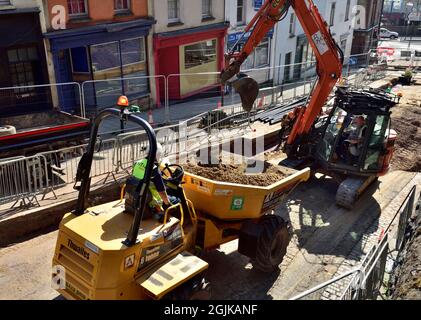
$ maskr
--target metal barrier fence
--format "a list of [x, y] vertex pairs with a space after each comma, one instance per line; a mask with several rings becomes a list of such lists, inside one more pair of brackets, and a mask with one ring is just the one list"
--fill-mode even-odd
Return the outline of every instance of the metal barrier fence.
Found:
[[[179, 146], [176, 142], [184, 139], [186, 143], [185, 149], [199, 147], [208, 140], [206, 135], [215, 130], [230, 128], [246, 128], [248, 115], [243, 111], [239, 95], [232, 91], [221, 96], [222, 88], [214, 83], [218, 73], [193, 74], [162, 76], [149, 76], [115, 79], [86, 81], [81, 86], [77, 83], [37, 86], [41, 88], [59, 87], [57, 101], [66, 101], [65, 88], [71, 87], [81, 108], [78, 112], [84, 116], [90, 113], [94, 114], [100, 109], [114, 105], [119, 95], [125, 93], [130, 94], [145, 86], [145, 82], [150, 81], [154, 82], [158, 90], [163, 93], [165, 108], [150, 110], [159, 105], [148, 106], [149, 112], [144, 111], [139, 114], [150, 121], [151, 114], [159, 123], [180, 121], [179, 125], [173, 125], [157, 128], [157, 134], [167, 154], [175, 154]], [[244, 70], [243, 72], [261, 80], [261, 89], [252, 114], [309, 94], [317, 78], [311, 75], [312, 61], [303, 63], [267, 68]], [[127, 172], [135, 161], [144, 156], [147, 140], [142, 132], [135, 132], [137, 128], [126, 126], [128, 132], [103, 142], [101, 151], [96, 154], [92, 172], [95, 177], [105, 174], [109, 176], [123, 171]], [[47, 189], [55, 189], [73, 183], [78, 162], [87, 145], [83, 145], [42, 153], [37, 156], [45, 158], [46, 167], [45, 171], [49, 178]], [[372, 60], [372, 53], [348, 57], [344, 68], [345, 80], [357, 86], [365, 82], [373, 79], [359, 68]], [[178, 104], [171, 104], [171, 97], [180, 93], [180, 80], [192, 86], [204, 81], [210, 85], [211, 91], [190, 97], [188, 101]], [[275, 74], [285, 74], [285, 68], [292, 73], [293, 68], [304, 70], [303, 79], [288, 83], [276, 78], [273, 82], [266, 80]], [[105, 119], [101, 129], [102, 133], [118, 133], [120, 128], [116, 121]], [[89, 112], [93, 100], [102, 102]], [[0, 202], [11, 198], [4, 193], [0, 198]], [[2, 88], [3, 92], [17, 88]], [[14, 198], [19, 198], [21, 193], [17, 191]], [[138, 99], [131, 103], [144, 103]], [[170, 118], [170, 113], [177, 115]], [[220, 103], [222, 96], [224, 104]], [[175, 86], [170, 85], [174, 82]]]
[[[165, 105], [165, 89], [166, 77], [162, 75], [152, 76], [141, 75], [143, 76], [106, 79], [84, 81], [81, 86], [81, 90], [83, 99], [83, 113], [85, 117], [93, 117], [103, 109], [115, 106], [116, 102], [121, 95], [127, 96], [130, 100], [132, 104], [137, 105], [141, 108], [140, 112], [146, 118], [149, 110], [163, 110]], [[150, 97], [150, 86], [152, 83], [158, 91], [162, 90], [163, 100], [153, 101]], [[164, 111], [155, 114], [158, 122], [165, 122]]]
[[[45, 159], [47, 170], [49, 174], [49, 181], [51, 189], [56, 189], [74, 183], [79, 162], [81, 157], [86, 150], [88, 144], [81, 145], [37, 154]], [[113, 162], [115, 155], [116, 139], [111, 139], [104, 141], [99, 141], [97, 144], [97, 150], [94, 155], [93, 163], [92, 164], [91, 177], [97, 177], [110, 174], [115, 171]]]
[[15, 201], [12, 208], [21, 200], [20, 206], [28, 206], [35, 203], [38, 204], [37, 195], [42, 194], [50, 190], [49, 180], [49, 173], [47, 167], [47, 162], [45, 157], [41, 155], [37, 155], [35, 156], [2, 161], [0, 163], [0, 203]]
[[17, 107], [32, 112], [40, 111], [48, 109], [58, 109], [75, 115], [84, 116], [83, 108], [83, 104], [81, 92], [81, 85], [76, 82], [69, 82], [67, 83], [48, 84], [38, 85], [32, 85], [8, 87], [4, 87], [0, 88], [0, 104], [4, 113], [9, 110], [16, 112]]
[[[405, 234], [409, 221], [415, 210], [415, 205], [419, 199], [416, 199], [417, 191], [417, 186], [414, 186], [411, 190], [394, 216], [386, 229], [382, 234], [377, 244], [371, 248], [369, 252], [362, 261], [359, 267], [353, 269], [333, 279], [321, 284], [294, 297], [290, 300], [312, 299], [313, 298], [320, 299], [325, 291], [331, 288], [337, 289], [339, 281], [344, 281], [349, 279], [349, 283], [338, 299], [345, 300], [376, 300], [381, 294], [381, 290], [384, 286], [384, 281], [387, 261], [391, 245], [393, 251], [401, 251], [405, 243]], [[393, 227], [399, 215], [399, 222], [395, 232]], [[397, 241], [393, 244], [392, 240], [395, 235]]]

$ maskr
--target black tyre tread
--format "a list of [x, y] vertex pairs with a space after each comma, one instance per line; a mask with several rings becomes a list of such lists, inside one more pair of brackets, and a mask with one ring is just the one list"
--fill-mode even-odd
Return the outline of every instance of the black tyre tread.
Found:
[[[276, 215], [269, 215], [262, 217], [261, 223], [263, 228], [263, 232], [258, 242], [256, 257], [253, 261], [253, 266], [263, 272], [270, 273], [276, 271], [281, 263], [286, 253], [287, 248], [291, 237], [289, 231], [288, 224], [285, 220], [280, 217]], [[285, 233], [280, 254], [274, 262], [271, 256], [271, 248], [274, 237], [280, 232], [284, 232]]]
[[346, 209], [351, 210], [354, 206], [357, 200], [358, 200], [358, 196], [357, 191], [361, 185], [361, 180], [359, 179], [348, 178], [342, 182], [338, 188], [336, 195], [336, 203], [337, 205]]

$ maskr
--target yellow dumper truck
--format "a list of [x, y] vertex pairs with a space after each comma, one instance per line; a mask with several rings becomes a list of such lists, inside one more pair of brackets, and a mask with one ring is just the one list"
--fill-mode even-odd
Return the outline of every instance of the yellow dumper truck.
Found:
[[[53, 276], [58, 292], [68, 299], [208, 299], [210, 295], [209, 285], [204, 276], [209, 264], [198, 254], [218, 248], [222, 244], [238, 239], [240, 253], [249, 257], [256, 268], [266, 272], [272, 272], [278, 268], [286, 252], [290, 237], [288, 222], [272, 213], [272, 209], [298, 184], [309, 179], [311, 170], [295, 171], [286, 178], [268, 187], [262, 187], [218, 182], [185, 172], [181, 165], [165, 164], [160, 168], [168, 193], [180, 199], [179, 203], [168, 208], [162, 220], [147, 217], [144, 210], [147, 205], [148, 189], [157, 147], [154, 131], [147, 122], [133, 114], [116, 109], [107, 109], [100, 113], [93, 123], [89, 148], [81, 159], [76, 177], [79, 196], [75, 210], [65, 215], [60, 225], [53, 261]], [[98, 128], [102, 120], [109, 116], [115, 116], [138, 123], [145, 131], [149, 139], [148, 163], [143, 180], [139, 181], [135, 188], [134, 213], [127, 213], [124, 199], [90, 208], [85, 204], [89, 194], [90, 172]]]

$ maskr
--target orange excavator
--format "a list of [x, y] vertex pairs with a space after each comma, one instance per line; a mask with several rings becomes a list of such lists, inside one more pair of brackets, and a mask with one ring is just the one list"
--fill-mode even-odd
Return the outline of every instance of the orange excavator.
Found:
[[[268, 32], [277, 23], [287, 16], [289, 9], [293, 9], [302, 26], [314, 53], [317, 62], [316, 69], [318, 78], [305, 104], [300, 106], [285, 116], [284, 126], [281, 131], [281, 145], [289, 158], [281, 164], [297, 167], [310, 164], [317, 171], [325, 173], [338, 181], [339, 187], [336, 196], [337, 205], [350, 209], [367, 188], [379, 177], [387, 173], [394, 148], [397, 133], [390, 128], [390, 109], [399, 102], [399, 97], [377, 90], [357, 90], [341, 86], [336, 90], [334, 106], [328, 116], [321, 114], [326, 102], [342, 73], [344, 54], [331, 35], [329, 28], [312, 0], [267, 0], [247, 26], [244, 33], [251, 32], [240, 52], [230, 51], [225, 56], [225, 67], [220, 76], [222, 84], [234, 87], [241, 97], [243, 108], [250, 113], [259, 92], [259, 86], [256, 81], [240, 72], [241, 65], [259, 44]], [[236, 74], [238, 79], [231, 81]]]

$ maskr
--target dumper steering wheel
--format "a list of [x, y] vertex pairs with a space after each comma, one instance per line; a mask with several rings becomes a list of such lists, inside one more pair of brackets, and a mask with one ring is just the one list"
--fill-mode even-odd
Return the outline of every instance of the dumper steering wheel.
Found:
[[166, 183], [171, 183], [177, 185], [181, 184], [184, 174], [184, 170], [181, 166], [176, 164], [172, 164], [170, 165], [166, 164], [165, 166], [161, 171], [163, 179]]

